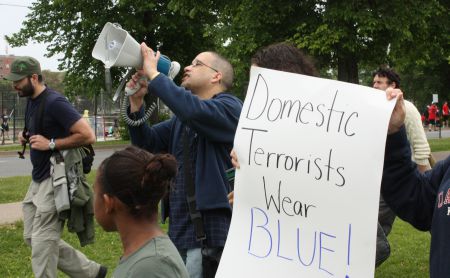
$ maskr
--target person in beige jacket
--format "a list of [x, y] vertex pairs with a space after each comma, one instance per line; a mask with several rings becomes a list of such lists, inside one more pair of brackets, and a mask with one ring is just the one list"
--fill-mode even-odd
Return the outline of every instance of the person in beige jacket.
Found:
[[[429, 159], [431, 155], [431, 151], [423, 127], [420, 114], [417, 108], [410, 102], [404, 99], [405, 108], [406, 112], [405, 123], [407, 138], [410, 143], [412, 157], [412, 160], [416, 162], [418, 170], [424, 172], [430, 169]], [[386, 238], [392, 228], [396, 215], [389, 207], [384, 200], [382, 195], [380, 193], [379, 216], [378, 220], [382, 230], [379, 229], [377, 236], [377, 266], [378, 266], [389, 257], [390, 253], [389, 243]], [[400, 87], [400, 78], [398, 74], [391, 69], [385, 68], [381, 68], [373, 73], [373, 88], [379, 89], [385, 91], [389, 88], [393, 88], [396, 89]], [[383, 254], [380, 254], [381, 250], [378, 246], [384, 246], [388, 251]]]

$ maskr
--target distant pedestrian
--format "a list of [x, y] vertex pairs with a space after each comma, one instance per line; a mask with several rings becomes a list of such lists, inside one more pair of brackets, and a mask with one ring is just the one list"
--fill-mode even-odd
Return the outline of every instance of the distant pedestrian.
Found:
[[428, 127], [431, 132], [433, 127], [433, 131], [436, 131], [436, 124], [438, 109], [436, 104], [434, 103], [432, 103], [428, 108], [428, 116], [429, 125]]
[[9, 127], [8, 123], [9, 117], [7, 109], [4, 109], [3, 114], [2, 112], [2, 116], [1, 131], [3, 140], [4, 142], [5, 134], [8, 140], [9, 140]]
[[449, 102], [445, 101], [442, 107], [442, 111], [443, 127], [448, 127], [449, 112], [449, 108], [448, 103]]

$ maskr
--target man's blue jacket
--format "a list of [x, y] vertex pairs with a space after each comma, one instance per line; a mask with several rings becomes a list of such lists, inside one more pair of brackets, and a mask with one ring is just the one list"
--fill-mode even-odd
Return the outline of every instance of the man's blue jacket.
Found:
[[[170, 79], [160, 73], [156, 78], [149, 83], [148, 88], [149, 93], [159, 97], [171, 110], [176, 115], [169, 120], [162, 122], [151, 127], [145, 124], [138, 127], [130, 127], [130, 135], [133, 144], [154, 153], [167, 152], [175, 156], [179, 164], [183, 164], [183, 157], [182, 152], [175, 152], [177, 146], [183, 145], [182, 134], [185, 125], [196, 132], [198, 137], [195, 171], [195, 183], [197, 210], [204, 210], [222, 208], [232, 209], [228, 202], [227, 195], [231, 190], [224, 171], [232, 167], [229, 153], [232, 148], [235, 134], [242, 106], [242, 102], [233, 95], [226, 93], [219, 93], [211, 99], [203, 100], [184, 88], [176, 86]], [[139, 114], [143, 116], [143, 108]]]

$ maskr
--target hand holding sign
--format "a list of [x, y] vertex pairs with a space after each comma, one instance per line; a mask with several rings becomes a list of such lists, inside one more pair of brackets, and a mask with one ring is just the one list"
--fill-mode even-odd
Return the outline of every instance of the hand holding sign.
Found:
[[397, 98], [395, 107], [394, 107], [390, 120], [388, 130], [388, 134], [391, 134], [397, 132], [401, 127], [404, 123], [406, 114], [405, 105], [403, 99], [403, 94], [401, 90], [399, 89], [388, 88], [386, 91], [386, 95], [388, 100], [392, 99]]

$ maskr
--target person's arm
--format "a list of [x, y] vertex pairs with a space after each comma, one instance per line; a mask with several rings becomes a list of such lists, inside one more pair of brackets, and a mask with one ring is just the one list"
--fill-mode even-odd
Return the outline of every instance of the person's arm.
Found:
[[[55, 100], [47, 110], [51, 117], [57, 120], [61, 126], [68, 130], [69, 136], [62, 138], [55, 138], [55, 149], [60, 150], [79, 147], [85, 145], [95, 143], [95, 134], [89, 125], [79, 114], [67, 100], [62, 97], [60, 97]], [[39, 134], [37, 134], [30, 137], [30, 144], [31, 148], [42, 151], [50, 150], [49, 145], [51, 138], [47, 138]]]
[[[172, 127], [175, 120], [173, 117], [172, 119], [150, 126], [146, 123], [139, 126], [128, 126], [131, 142], [134, 145], [147, 150], [154, 153], [163, 151], [167, 151], [169, 144], [170, 136]], [[132, 113], [128, 113], [131, 118], [135, 120], [142, 118], [144, 115], [144, 111], [142, 107], [139, 112]]]
[[411, 145], [412, 149], [412, 156], [414, 159], [420, 172], [424, 172], [431, 169], [428, 159], [429, 159], [431, 152], [421, 121], [420, 114], [416, 107], [410, 102], [405, 102], [406, 113], [405, 124], [408, 139]]
[[[182, 122], [188, 125], [198, 133], [212, 141], [219, 142], [232, 143], [242, 107], [242, 102], [237, 98], [227, 94], [220, 94], [216, 97], [204, 101], [184, 88], [176, 85], [166, 76], [157, 72], [157, 63], [160, 56], [159, 51], [155, 52], [143, 43], [141, 45], [141, 53], [143, 57], [143, 70], [137, 75], [135, 75], [129, 85], [132, 87], [139, 80], [138, 77], [144, 74], [150, 81], [148, 84], [148, 92], [153, 94], [160, 98]], [[144, 93], [143, 88], [136, 93], [138, 99], [133, 99], [134, 103], [131, 108], [131, 112], [141, 106], [140, 96]]]
[[[70, 129], [70, 133], [71, 133], [68, 137], [55, 139], [55, 149], [60, 150], [74, 148], [89, 144], [93, 144], [95, 141], [95, 135], [90, 127], [84, 119], [80, 118]], [[37, 150], [44, 151], [49, 150], [49, 144], [52, 138], [47, 138], [43, 136], [38, 134], [30, 137], [30, 144], [32, 148]]]
[[436, 198], [436, 192], [443, 179], [443, 175], [448, 168], [450, 160], [449, 158], [443, 163], [438, 164], [435, 168], [423, 174], [418, 171], [415, 163], [411, 161], [411, 154], [409, 145], [406, 136], [405, 128], [388, 136], [386, 146], [384, 167], [381, 188], [381, 192], [385, 200], [396, 214], [402, 219], [408, 222], [420, 230], [430, 230]]
[[181, 87], [176, 86], [170, 79], [163, 75], [159, 75], [152, 81], [148, 84], [149, 92], [160, 98], [173, 112], [180, 120], [188, 125], [197, 132], [212, 141], [232, 143], [233, 142], [242, 107], [242, 104], [240, 100], [228, 94], [221, 94], [211, 99], [203, 100], [194, 95], [189, 91]]

